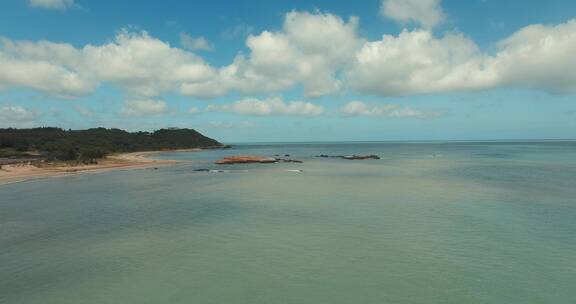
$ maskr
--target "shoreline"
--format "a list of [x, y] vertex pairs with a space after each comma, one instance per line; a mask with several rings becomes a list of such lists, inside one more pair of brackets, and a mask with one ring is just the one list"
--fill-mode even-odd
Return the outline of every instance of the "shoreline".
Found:
[[82, 165], [75, 165], [62, 162], [56, 163], [49, 163], [44, 166], [38, 167], [32, 165], [28, 163], [23, 163], [3, 165], [0, 170], [0, 186], [15, 183], [44, 178], [70, 176], [78, 174], [101, 173], [116, 170], [122, 170], [143, 169], [160, 166], [172, 165], [184, 162], [173, 160], [160, 160], [149, 158], [150, 155], [165, 152], [195, 152], [202, 151], [202, 149], [179, 149], [175, 150], [148, 151], [124, 153], [110, 155], [100, 161], [96, 164]]

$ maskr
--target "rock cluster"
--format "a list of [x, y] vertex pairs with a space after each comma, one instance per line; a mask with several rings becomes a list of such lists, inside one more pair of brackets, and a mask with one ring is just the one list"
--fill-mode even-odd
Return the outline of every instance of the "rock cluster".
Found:
[[342, 157], [343, 159], [350, 160], [359, 160], [376, 159], [380, 159], [380, 157], [376, 155], [352, 155], [350, 156], [346, 156]]
[[[277, 154], [276, 157], [250, 156], [229, 156], [219, 160], [215, 161], [215, 164], [221, 165], [238, 164], [260, 163], [262, 164], [281, 163], [279, 162], [288, 163], [304, 163], [300, 160], [293, 159], [287, 158], [281, 158]], [[376, 155], [338, 155], [334, 156], [322, 154], [315, 157], [326, 158], [339, 158], [347, 160], [357, 160], [380, 159], [380, 157]], [[290, 155], [286, 153], [285, 157], [289, 157]]]
[[283, 162], [292, 163], [303, 163], [299, 160], [290, 159], [286, 159], [270, 157], [252, 156], [229, 156], [215, 162], [215, 164], [223, 165], [234, 164], [260, 163], [266, 164], [273, 163]]
[[324, 158], [339, 158], [349, 160], [360, 160], [377, 159], [381, 159], [379, 156], [375, 155], [346, 155], [348, 156], [342, 155], [338, 155], [334, 156], [322, 154], [323, 155], [318, 155], [315, 157]]

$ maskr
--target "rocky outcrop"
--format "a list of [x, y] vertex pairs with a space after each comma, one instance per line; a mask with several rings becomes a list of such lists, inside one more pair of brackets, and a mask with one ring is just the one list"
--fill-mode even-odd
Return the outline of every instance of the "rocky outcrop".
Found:
[[316, 155], [316, 157], [321, 158], [342, 158], [345, 156], [339, 155], [330, 155], [323, 154], [319, 155]]
[[342, 157], [343, 159], [350, 160], [363, 160], [374, 159], [379, 160], [380, 158], [379, 156], [375, 155], [352, 155], [350, 156], [346, 156]]
[[304, 162], [300, 160], [290, 159], [278, 159], [277, 157], [277, 161], [279, 162], [292, 163], [302, 163]]
[[280, 162], [293, 163], [302, 163], [302, 161], [293, 159], [287, 159], [270, 157], [254, 156], [229, 156], [231, 157], [226, 157], [222, 159], [215, 162], [215, 164], [223, 165], [234, 164], [260, 163], [265, 164], [276, 163]]
[[349, 160], [356, 160], [381, 159], [379, 156], [375, 155], [350, 155], [346, 156], [342, 155], [336, 155], [334, 156], [322, 154], [323, 155], [318, 155], [315, 157], [324, 158], [339, 158]]
[[232, 164], [236, 164], [257, 163], [275, 163], [277, 162], [276, 158], [267, 157], [253, 156], [230, 156], [216, 161], [215, 164], [223, 165]]

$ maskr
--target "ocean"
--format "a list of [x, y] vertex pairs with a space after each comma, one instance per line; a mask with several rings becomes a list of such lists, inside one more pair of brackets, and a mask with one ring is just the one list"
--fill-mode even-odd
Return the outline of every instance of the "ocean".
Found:
[[[165, 152], [154, 157], [187, 161], [175, 166], [50, 178], [0, 186], [0, 303], [85, 304], [102, 303], [239, 303], [358, 304], [479, 303], [575, 303], [576, 294], [576, 142], [379, 142], [357, 143], [245, 144], [230, 149], [198, 152]], [[273, 156], [277, 154], [304, 161], [300, 163], [258, 164], [219, 166], [212, 162], [227, 155], [252, 155]], [[320, 155], [379, 154], [380, 160], [350, 160], [314, 157]], [[222, 170], [224, 172], [200, 172], [195, 169]]]

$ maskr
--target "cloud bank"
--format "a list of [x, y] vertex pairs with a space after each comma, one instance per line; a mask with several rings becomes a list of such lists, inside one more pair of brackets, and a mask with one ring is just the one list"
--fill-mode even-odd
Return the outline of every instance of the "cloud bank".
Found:
[[233, 92], [246, 96], [260, 94], [280, 94], [286, 90], [301, 87], [306, 98], [345, 93], [369, 94], [383, 97], [490, 89], [502, 87], [528, 88], [553, 93], [576, 93], [576, 61], [572, 58], [576, 51], [576, 19], [555, 25], [530, 25], [495, 44], [495, 51], [489, 53], [484, 51], [471, 39], [461, 32], [449, 31], [438, 35], [427, 28], [442, 21], [442, 17], [430, 17], [425, 14], [406, 13], [406, 7], [417, 12], [431, 10], [437, 16], [443, 16], [438, 1], [407, 1], [389, 0], [383, 2], [384, 14], [396, 20], [414, 20], [424, 27], [401, 31], [398, 35], [383, 35], [381, 39], [371, 41], [358, 34], [359, 20], [354, 17], [344, 19], [333, 14], [318, 12], [290, 12], [285, 15], [282, 28], [278, 31], [264, 31], [246, 38], [247, 54], [239, 53], [229, 64], [219, 67], [211, 65], [191, 50], [206, 49], [206, 42], [186, 35], [183, 43], [185, 48], [175, 47], [144, 32], [121, 31], [109, 42], [99, 45], [89, 44], [79, 48], [67, 43], [47, 41], [17, 41], [0, 37], [0, 90], [15, 88], [31, 89], [62, 98], [75, 98], [93, 93], [104, 83], [120, 88], [127, 100], [156, 100], [166, 93], [176, 93], [201, 99], [215, 98]]
[[35, 111], [25, 108], [21, 106], [0, 106], [0, 126], [3, 127], [13, 126], [24, 127], [31, 126], [35, 120], [39, 117], [39, 113]]
[[233, 112], [244, 115], [267, 116], [316, 116], [321, 115], [324, 111], [324, 107], [307, 102], [297, 101], [284, 102], [280, 97], [275, 97], [273, 98], [263, 99], [249, 98], [243, 99], [231, 104], [221, 105], [210, 105], [205, 109], [208, 111], [216, 111]]
[[439, 117], [443, 114], [438, 111], [429, 111], [411, 108], [412, 107], [405, 107], [395, 104], [389, 104], [369, 105], [361, 101], [351, 101], [340, 108], [340, 113], [346, 116], [363, 116], [387, 118], [416, 118], [423, 119]]
[[576, 93], [576, 74], [573, 73], [576, 63], [572, 56], [576, 51], [576, 19], [566, 23], [554, 26], [532, 25], [524, 28], [497, 44], [497, 52], [493, 55], [483, 53], [473, 41], [460, 33], [450, 32], [439, 38], [427, 30], [402, 31], [398, 36], [386, 35], [379, 41], [368, 42], [357, 52], [352, 68], [347, 71], [348, 78], [354, 88], [363, 93], [384, 96], [406, 95], [489, 89], [500, 87], [520, 87], [541, 90], [553, 93]]
[[167, 112], [167, 104], [163, 100], [145, 99], [140, 99], [138, 100], [129, 100], [125, 101], [122, 111], [123, 114], [130, 116], [140, 116], [157, 115], [162, 114]]

